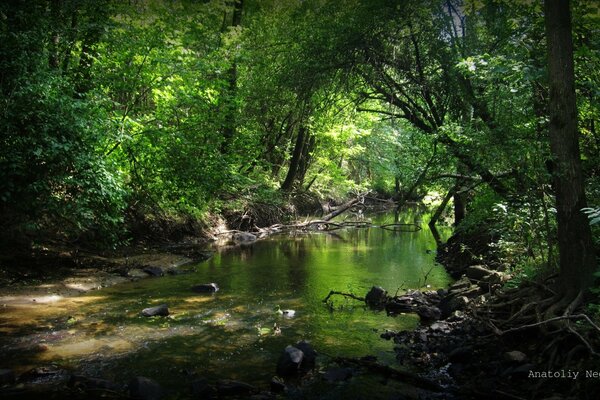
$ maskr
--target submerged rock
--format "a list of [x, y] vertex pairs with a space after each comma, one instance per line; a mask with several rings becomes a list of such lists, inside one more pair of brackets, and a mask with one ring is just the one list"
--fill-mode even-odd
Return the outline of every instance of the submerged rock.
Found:
[[200, 399], [205, 399], [210, 400], [218, 398], [217, 391], [215, 386], [208, 383], [207, 379], [199, 379], [192, 382], [191, 387], [192, 394], [193, 398]]
[[276, 370], [278, 375], [283, 377], [287, 376], [291, 376], [296, 374], [300, 371], [300, 367], [304, 358], [304, 354], [303, 351], [294, 346], [288, 345], [283, 352], [280, 357], [278, 361]]
[[146, 377], [139, 376], [132, 379], [129, 383], [128, 387], [130, 396], [135, 399], [142, 400], [159, 400], [163, 395], [163, 391], [160, 385], [156, 382]]
[[14, 371], [10, 369], [0, 369], [0, 385], [6, 384], [10, 384], [14, 383], [16, 378], [15, 375]]
[[298, 342], [295, 346], [296, 348], [302, 351], [303, 355], [303, 359], [300, 366], [300, 370], [306, 371], [314, 368], [316, 363], [316, 359], [317, 353], [311, 344], [305, 340]]
[[353, 376], [353, 371], [349, 368], [333, 367], [335, 368], [330, 368], [324, 373], [323, 378], [329, 382], [338, 382], [345, 381], [349, 379]]
[[89, 377], [77, 375], [72, 375], [69, 381], [69, 385], [73, 387], [82, 389], [87, 390], [108, 390], [118, 392], [122, 390], [121, 386], [111, 381], [99, 378]]
[[365, 298], [365, 302], [366, 302], [368, 306], [375, 308], [382, 308], [387, 300], [387, 294], [386, 290], [379, 286], [373, 286], [367, 294]]
[[199, 293], [213, 293], [218, 291], [219, 289], [218, 285], [215, 283], [207, 283], [209, 284], [204, 284], [196, 285], [191, 288], [192, 291]]
[[237, 244], [247, 244], [255, 242], [257, 240], [257, 236], [251, 233], [247, 232], [236, 232], [233, 236], [233, 241]]
[[146, 317], [161, 316], [168, 316], [169, 314], [168, 306], [166, 304], [162, 304], [157, 306], [143, 309], [141, 313], [142, 315]]
[[224, 379], [217, 382], [217, 391], [220, 396], [243, 396], [258, 392], [258, 390], [253, 386], [249, 384], [242, 382], [228, 379]]
[[152, 276], [156, 277], [160, 277], [164, 275], [164, 272], [162, 268], [154, 266], [148, 266], [143, 269], [144, 272]]

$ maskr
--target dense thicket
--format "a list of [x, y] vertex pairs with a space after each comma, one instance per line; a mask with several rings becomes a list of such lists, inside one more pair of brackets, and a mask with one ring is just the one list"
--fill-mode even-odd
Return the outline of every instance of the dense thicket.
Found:
[[[119, 1], [12, 1], [0, 3], [0, 80], [1, 102], [0, 207], [2, 233], [13, 239], [38, 240], [50, 237], [69, 241], [83, 239], [116, 243], [126, 239], [135, 219], [206, 219], [209, 214], [241, 215], [239, 224], [259, 206], [284, 209], [290, 198], [342, 198], [353, 190], [372, 189], [403, 202], [431, 193], [451, 202], [459, 231], [467, 232], [485, 225], [503, 262], [527, 274], [534, 270], [554, 271], [558, 264], [555, 197], [562, 167], [550, 145], [550, 99], [544, 10], [537, 2], [434, 0], [423, 1], [351, 0]], [[577, 130], [581, 156], [581, 181], [587, 193], [592, 219], [600, 200], [598, 115], [599, 45], [599, 12], [592, 2], [582, 0], [571, 3]], [[599, 229], [592, 225], [597, 243]]]

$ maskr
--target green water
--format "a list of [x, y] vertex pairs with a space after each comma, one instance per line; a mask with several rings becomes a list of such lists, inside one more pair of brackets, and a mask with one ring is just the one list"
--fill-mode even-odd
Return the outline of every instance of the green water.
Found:
[[[55, 363], [78, 372], [123, 382], [136, 375], [147, 376], [174, 390], [197, 375], [210, 379], [229, 378], [265, 386], [274, 374], [278, 356], [284, 347], [304, 339], [310, 341], [322, 357], [376, 355], [382, 362], [393, 363], [393, 344], [379, 337], [387, 329], [396, 331], [415, 328], [419, 318], [411, 314], [388, 318], [385, 313], [366, 309], [361, 302], [334, 296], [333, 310], [321, 301], [332, 290], [350, 292], [363, 297], [372, 285], [380, 285], [392, 293], [408, 288], [425, 287], [435, 289], [447, 286], [449, 279], [442, 267], [434, 263], [435, 240], [427, 228], [417, 232], [393, 232], [379, 228], [340, 229], [334, 232], [274, 236], [248, 246], [217, 250], [210, 260], [190, 267], [190, 274], [142, 280], [95, 291], [74, 299], [66, 305], [61, 315], [53, 316], [43, 327], [31, 332], [21, 331], [4, 350], [13, 357], [2, 366], [15, 368], [25, 365]], [[139, 315], [141, 309], [166, 302], [171, 312], [169, 317], [144, 318]], [[11, 352], [16, 342], [43, 342], [48, 350], [34, 354]], [[199, 295], [189, 290], [193, 284], [216, 282], [220, 289], [215, 295]], [[273, 311], [278, 306], [296, 311], [293, 318], [288, 318]], [[383, 215], [373, 219], [375, 224], [394, 222], [393, 215]], [[281, 334], [275, 335], [272, 329], [275, 323], [281, 328]]]

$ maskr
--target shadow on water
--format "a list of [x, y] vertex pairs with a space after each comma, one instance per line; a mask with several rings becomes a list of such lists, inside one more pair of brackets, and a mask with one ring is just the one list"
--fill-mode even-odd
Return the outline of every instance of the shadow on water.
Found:
[[[393, 294], [398, 290], [423, 286], [435, 289], [447, 286], [449, 278], [442, 267], [434, 263], [435, 238], [427, 228], [414, 232], [394, 232], [376, 228], [340, 229], [336, 232], [276, 236], [233, 251], [217, 251], [211, 259], [193, 267], [191, 273], [118, 285], [72, 299], [61, 307], [61, 313], [8, 334], [0, 353], [3, 358], [2, 366], [22, 370], [33, 365], [55, 363], [82, 373], [123, 382], [136, 375], [150, 376], [174, 391], [196, 376], [237, 379], [264, 386], [274, 374], [278, 356], [285, 346], [303, 339], [309, 340], [323, 357], [376, 355], [382, 362], [394, 362], [393, 346], [379, 337], [386, 330], [414, 329], [419, 318], [411, 314], [390, 318], [383, 313], [366, 309], [361, 302], [335, 298], [334, 311], [322, 303], [323, 299], [331, 289], [363, 295], [374, 285], [381, 285]], [[423, 225], [420, 214], [405, 213], [399, 217], [392, 214], [377, 215], [372, 222], [379, 225], [398, 221]], [[140, 309], [163, 303], [169, 304], [170, 317], [140, 317]], [[216, 282], [221, 288], [215, 295], [199, 295], [189, 290], [193, 284]], [[293, 319], [274, 311], [277, 307], [296, 310]], [[33, 343], [43, 343], [41, 351], [26, 351]], [[276, 323], [282, 333], [276, 336], [272, 329]]]

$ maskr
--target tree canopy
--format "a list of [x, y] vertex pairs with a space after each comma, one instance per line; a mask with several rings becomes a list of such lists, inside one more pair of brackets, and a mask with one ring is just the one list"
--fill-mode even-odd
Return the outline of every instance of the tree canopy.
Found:
[[[595, 217], [600, 199], [598, 114], [600, 12], [593, 2], [578, 0], [570, 4], [573, 26], [561, 25], [560, 39], [552, 18], [556, 1], [546, 0], [545, 9], [538, 2], [453, 0], [265, 0], [89, 1], [11, 0], [0, 3], [0, 100], [1, 104], [0, 207], [3, 234], [12, 240], [38, 241], [45, 236], [67, 241], [94, 240], [114, 245], [127, 240], [138, 216], [208, 221], [211, 215], [243, 214], [261, 203], [283, 210], [291, 200], [296, 212], [305, 212], [301, 198], [341, 199], [351, 192], [369, 189], [403, 203], [431, 193], [453, 200], [458, 230], [466, 231], [485, 225], [497, 238], [498, 251], [516, 268], [556, 269], [559, 259], [564, 273], [574, 266], [557, 254], [584, 236], [589, 255], [583, 283], [596, 269], [592, 240], [599, 241], [597, 223], [566, 238], [560, 234], [574, 212], [580, 225], [586, 221], [582, 208]], [[577, 178], [568, 175], [556, 146], [558, 115], [569, 114], [571, 145], [580, 145], [568, 157], [577, 164]], [[559, 40], [572, 42], [572, 69], [563, 71], [553, 67]], [[564, 185], [579, 179], [580, 200], [567, 212], [560, 207]], [[557, 83], [572, 80], [570, 112], [557, 107]]]

